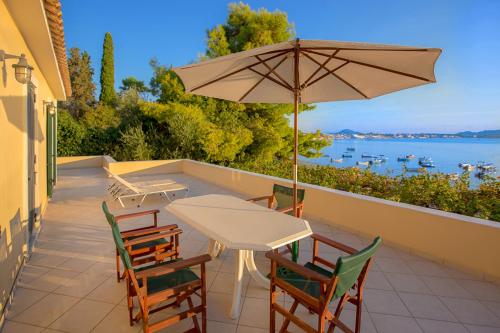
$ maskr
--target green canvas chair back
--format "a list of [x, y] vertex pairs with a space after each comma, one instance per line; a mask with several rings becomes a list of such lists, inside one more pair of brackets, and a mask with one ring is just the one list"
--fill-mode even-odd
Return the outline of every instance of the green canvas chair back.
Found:
[[[273, 193], [275, 197], [277, 204], [277, 209], [279, 209], [293, 206], [293, 188], [292, 188], [277, 184], [274, 184], [273, 189]], [[303, 202], [305, 195], [305, 189], [298, 189], [297, 192], [298, 203]]]
[[107, 220], [110, 225], [112, 231], [113, 239], [123, 264], [127, 269], [132, 269], [132, 265], [130, 257], [124, 245], [119, 228], [115, 220], [114, 215], [110, 212], [106, 202], [104, 200], [101, 205]]
[[356, 253], [351, 255], [339, 257], [337, 260], [336, 267], [333, 275], [338, 277], [336, 288], [333, 297], [335, 299], [343, 295], [354, 285], [366, 263], [375, 253], [381, 243], [381, 237], [376, 237], [371, 245]]
[[102, 209], [106, 217], [106, 219], [110, 226], [112, 227], [117, 224], [116, 223], [114, 215], [110, 212], [107, 204], [106, 201], [103, 201], [102, 204]]

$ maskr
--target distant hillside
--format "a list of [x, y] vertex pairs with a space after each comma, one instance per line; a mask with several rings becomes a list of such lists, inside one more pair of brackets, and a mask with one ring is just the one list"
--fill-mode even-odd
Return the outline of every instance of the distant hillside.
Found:
[[483, 131], [475, 132], [467, 131], [456, 133], [457, 136], [467, 138], [474, 138], [472, 137], [481, 138], [500, 138], [500, 130], [485, 130]]
[[329, 134], [337, 135], [345, 137], [349, 137], [355, 135], [364, 135], [369, 137], [373, 136], [394, 137], [423, 137], [446, 138], [451, 138], [455, 137], [466, 138], [500, 138], [500, 130], [486, 130], [475, 132], [467, 131], [459, 132], [454, 134], [434, 133], [404, 133], [392, 134], [371, 132], [367, 133], [360, 132], [349, 129], [344, 129], [337, 132], [332, 132]]
[[333, 133], [330, 134], [340, 134], [347, 135], [360, 134], [360, 132], [355, 131], [348, 129], [343, 129], [343, 130]]

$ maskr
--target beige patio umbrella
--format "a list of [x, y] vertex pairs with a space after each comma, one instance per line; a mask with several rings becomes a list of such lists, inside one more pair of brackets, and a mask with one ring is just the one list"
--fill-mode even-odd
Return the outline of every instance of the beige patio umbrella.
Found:
[[173, 69], [183, 81], [186, 92], [243, 103], [294, 103], [294, 141], [293, 174], [294, 212], [296, 212], [297, 198], [298, 117], [298, 103], [310, 103], [345, 100], [369, 99], [392, 92], [435, 82], [434, 65], [441, 52], [441, 49], [346, 42], [298, 39], [257, 48]]

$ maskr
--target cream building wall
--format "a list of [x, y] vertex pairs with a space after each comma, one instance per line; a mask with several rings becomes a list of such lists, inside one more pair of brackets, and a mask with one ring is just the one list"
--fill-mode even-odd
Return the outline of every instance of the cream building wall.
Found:
[[[2, 314], [27, 250], [27, 220], [28, 216], [27, 207], [27, 145], [28, 141], [27, 126], [27, 85], [16, 81], [12, 64], [18, 63], [16, 59], [7, 59], [4, 64], [0, 64], [0, 315]], [[43, 101], [55, 101], [54, 95], [30, 50], [35, 46], [27, 44], [9, 10], [8, 4], [5, 0], [0, 0], [0, 47], [4, 52], [18, 55], [24, 52], [30, 65], [34, 67], [33, 76], [33, 82], [36, 86], [35, 123], [35, 146], [36, 162], [35, 166], [36, 178], [35, 205], [38, 211], [38, 216], [42, 215], [47, 205], [46, 142], [46, 114]], [[35, 223], [35, 230], [40, 228], [40, 217]]]

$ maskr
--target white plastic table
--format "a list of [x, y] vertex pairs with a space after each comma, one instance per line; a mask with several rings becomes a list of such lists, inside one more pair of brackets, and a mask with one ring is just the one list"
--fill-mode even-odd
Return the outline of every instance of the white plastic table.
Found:
[[236, 254], [237, 263], [235, 269], [235, 276], [231, 310], [229, 316], [236, 319], [240, 310], [242, 281], [245, 266], [253, 279], [262, 287], [269, 288], [269, 280], [257, 270], [254, 260], [254, 251], [269, 251], [283, 246], [311, 235], [312, 231], [307, 221], [255, 204], [233, 196], [225, 195], [210, 194], [206, 195], [176, 200], [167, 206], [167, 210], [179, 218], [210, 238], [209, 252], [213, 257], [219, 254], [221, 247], [238, 250]]

